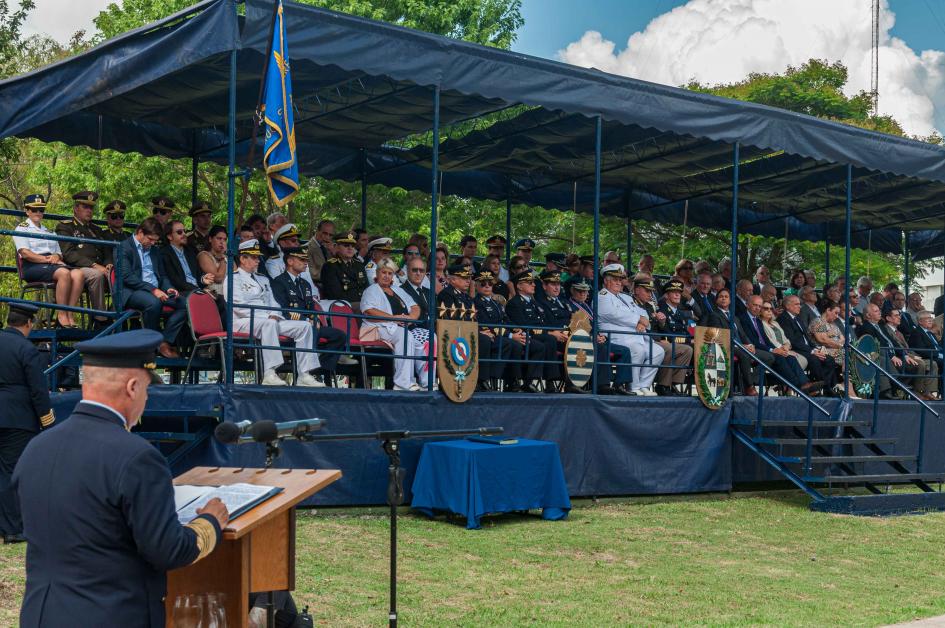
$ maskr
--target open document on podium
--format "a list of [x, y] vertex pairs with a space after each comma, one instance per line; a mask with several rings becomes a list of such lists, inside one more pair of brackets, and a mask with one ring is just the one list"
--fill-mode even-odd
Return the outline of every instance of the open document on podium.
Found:
[[181, 524], [186, 524], [197, 516], [197, 509], [202, 508], [211, 498], [219, 497], [228, 510], [231, 521], [260, 503], [281, 492], [282, 488], [278, 487], [240, 483], [229, 485], [213, 486], [179, 485], [174, 486], [175, 498], [175, 507]]

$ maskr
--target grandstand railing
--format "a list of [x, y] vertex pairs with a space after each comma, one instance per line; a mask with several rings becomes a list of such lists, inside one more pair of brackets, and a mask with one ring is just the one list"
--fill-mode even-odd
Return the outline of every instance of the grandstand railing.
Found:
[[[63, 221], [74, 219], [73, 215], [58, 214], [44, 213], [43, 220]], [[21, 218], [26, 218], [25, 212], [21, 210], [10, 209], [4, 208], [0, 208], [0, 216], [4, 215]], [[99, 226], [107, 226], [107, 221], [100, 219], [92, 219], [91, 222]], [[135, 223], [125, 222], [123, 228], [135, 229], [138, 225]]]

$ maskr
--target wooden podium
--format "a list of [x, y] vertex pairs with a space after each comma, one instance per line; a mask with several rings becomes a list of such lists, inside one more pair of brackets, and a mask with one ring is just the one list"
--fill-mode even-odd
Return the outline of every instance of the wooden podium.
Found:
[[194, 564], [168, 572], [166, 604], [166, 626], [173, 627], [173, 604], [179, 595], [219, 592], [225, 594], [228, 625], [245, 627], [248, 623], [249, 597], [251, 592], [290, 590], [295, 589], [295, 550], [296, 530], [295, 505], [342, 477], [339, 470], [277, 469], [196, 467], [174, 479], [175, 484], [216, 486], [237, 483], [245, 483], [282, 487], [283, 491], [241, 515], [224, 529], [221, 542], [210, 555]]

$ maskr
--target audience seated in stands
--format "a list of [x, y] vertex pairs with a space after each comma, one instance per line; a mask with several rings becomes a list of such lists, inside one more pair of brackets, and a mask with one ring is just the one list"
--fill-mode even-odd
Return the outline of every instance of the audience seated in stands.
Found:
[[133, 235], [129, 232], [124, 230], [126, 205], [122, 200], [113, 200], [103, 209], [106, 220], [106, 227], [103, 231], [104, 239], [116, 242], [120, 242]]
[[[652, 291], [654, 287], [651, 280], [645, 275], [637, 275], [645, 281], [635, 281], [634, 293], [636, 302], [647, 311], [653, 324], [653, 330], [675, 335], [661, 338], [658, 342], [664, 353], [662, 365], [658, 373], [655, 388], [658, 395], [673, 396], [677, 394], [674, 385], [684, 385], [692, 362], [693, 352], [689, 335], [689, 326], [695, 322], [695, 314], [682, 301], [682, 283], [674, 279], [668, 281], [664, 288], [664, 299], [655, 313], [649, 309]], [[699, 279], [709, 275], [705, 272]]]
[[210, 273], [201, 273], [197, 260], [197, 255], [194, 249], [187, 246], [188, 239], [183, 222], [176, 220], [170, 220], [165, 229], [165, 239], [169, 245], [160, 248], [162, 259], [163, 268], [172, 288], [176, 290], [179, 295], [185, 297], [192, 292], [212, 285], [215, 281], [215, 276]]
[[798, 295], [800, 291], [806, 283], [804, 271], [799, 269], [793, 271], [789, 282], [789, 286], [783, 291], [784, 296], [791, 295]]
[[213, 276], [213, 281], [205, 286], [205, 290], [215, 296], [222, 295], [222, 285], [227, 273], [227, 256], [226, 251], [228, 238], [226, 228], [219, 226], [213, 226], [208, 233], [208, 240], [209, 248], [197, 254], [196, 258], [201, 274]]
[[329, 220], [321, 220], [317, 224], [314, 234], [308, 244], [308, 271], [315, 285], [321, 285], [321, 272], [327, 260], [335, 256], [335, 224]]
[[[760, 318], [764, 333], [770, 346], [770, 350], [773, 354], [783, 356], [787, 359], [796, 361], [802, 372], [808, 368], [808, 358], [802, 353], [793, 350], [792, 344], [776, 319], [773, 305], [764, 301], [761, 306]], [[820, 395], [823, 381], [810, 381], [800, 388], [811, 395]]]
[[[117, 280], [121, 286], [121, 299], [119, 305], [122, 309], [132, 309], [140, 311], [142, 324], [145, 328], [162, 332], [164, 339], [158, 350], [164, 358], [180, 358], [176, 347], [178, 335], [187, 321], [186, 303], [172, 284], [165, 270], [160, 250], [157, 245], [161, 238], [162, 228], [158, 220], [152, 217], [144, 220], [139, 224], [133, 236], [119, 244], [120, 271]], [[162, 331], [160, 324], [164, 307], [171, 309]]]
[[[714, 298], [712, 294], [712, 275], [706, 271], [697, 276], [695, 287], [688, 305], [691, 309], [693, 314], [694, 320], [700, 324], [707, 319], [713, 310], [714, 306]], [[684, 287], [680, 282], [680, 290]]]
[[[835, 390], [839, 375], [839, 367], [835, 357], [838, 353], [818, 349], [823, 343], [812, 341], [808, 334], [809, 325], [805, 326], [800, 319], [801, 307], [800, 298], [794, 294], [783, 297], [783, 312], [776, 318], [793, 352], [804, 358], [804, 366], [814, 381], [823, 382], [823, 390], [827, 393], [839, 393]], [[834, 344], [835, 335], [828, 335], [823, 337], [828, 340], [830, 344]], [[839, 349], [843, 342], [832, 348]], [[818, 325], [818, 329], [822, 329], [824, 325]]]
[[[898, 378], [902, 373], [915, 372], [917, 363], [910, 363], [905, 353], [898, 348], [885, 328], [886, 324], [880, 307], [871, 302], [865, 310], [863, 323], [858, 330], [858, 338], [868, 334], [875, 338], [880, 348], [880, 356], [876, 363]], [[884, 399], [893, 399], [902, 398], [898, 390], [894, 390], [890, 381], [884, 374], [878, 372], [877, 377], [879, 396]]]
[[[747, 301], [748, 305], [746, 313], [739, 317], [745, 335], [749, 343], [755, 348], [754, 354], [767, 366], [771, 368], [794, 386], [806, 392], [814, 388], [814, 382], [810, 382], [795, 357], [783, 348], [776, 348], [768, 340], [763, 330], [760, 317], [763, 305], [760, 295], [750, 295]], [[773, 378], [767, 381], [768, 384], [777, 384]]]
[[[63, 241], [60, 245], [62, 260], [68, 267], [81, 270], [85, 287], [88, 292], [90, 307], [97, 310], [105, 310], [105, 292], [112, 266], [113, 251], [111, 247], [93, 245], [86, 243], [67, 242]], [[58, 222], [55, 229], [56, 235], [68, 237], [103, 240], [104, 235], [101, 229], [92, 222], [94, 207], [98, 198], [97, 192], [83, 191], [73, 195], [73, 219]], [[107, 318], [96, 317], [97, 324], [102, 325], [107, 324]]]
[[[23, 281], [32, 283], [42, 282], [55, 284], [55, 302], [61, 305], [77, 307], [85, 285], [84, 275], [82, 269], [69, 267], [63, 260], [62, 252], [58, 241], [30, 237], [27, 235], [13, 236], [14, 249], [21, 259]], [[46, 207], [45, 197], [36, 194], [25, 197], [24, 208], [27, 219], [17, 225], [16, 232], [43, 234], [48, 235], [52, 233], [41, 223]], [[58, 310], [56, 314], [57, 323], [62, 327], [77, 327], [74, 314], [68, 311]]]
[[335, 235], [335, 256], [327, 260], [321, 272], [321, 286], [323, 298], [333, 300], [343, 300], [348, 302], [354, 309], [358, 309], [362, 294], [369, 285], [363, 264], [354, 258], [356, 241], [353, 233]]
[[387, 237], [374, 235], [369, 243], [368, 250], [369, 259], [364, 266], [365, 273], [367, 277], [368, 285], [374, 284], [375, 280], [376, 270], [380, 260], [390, 257], [392, 249], [392, 239]]
[[209, 233], [212, 226], [212, 210], [209, 204], [204, 201], [197, 201], [193, 205], [189, 213], [192, 226], [191, 231], [187, 232], [187, 244], [188, 248], [192, 249], [195, 255], [208, 249], [210, 245], [209, 240]]

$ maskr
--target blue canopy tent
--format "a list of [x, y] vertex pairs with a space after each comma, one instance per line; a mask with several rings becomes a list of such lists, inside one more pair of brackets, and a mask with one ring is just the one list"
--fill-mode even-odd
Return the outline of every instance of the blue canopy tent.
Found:
[[[941, 255], [945, 246], [945, 149], [794, 113], [580, 68], [288, 2], [285, 12], [291, 55], [297, 140], [304, 174], [425, 190], [432, 196], [431, 233], [435, 245], [437, 194], [444, 193], [594, 213], [596, 250], [600, 215], [681, 223], [686, 202], [690, 225], [732, 230], [733, 258], [737, 252], [737, 232], [783, 237], [786, 225], [791, 237], [902, 253], [902, 231], [914, 260]], [[267, 49], [272, 3], [266, 0], [208, 0], [168, 18], [114, 38], [81, 55], [0, 83], [0, 137], [13, 136], [229, 164], [231, 235], [238, 156], [248, 154], [260, 77]], [[498, 112], [508, 112], [491, 127], [440, 143], [440, 128]], [[400, 147], [405, 139], [433, 131], [432, 146]]]

